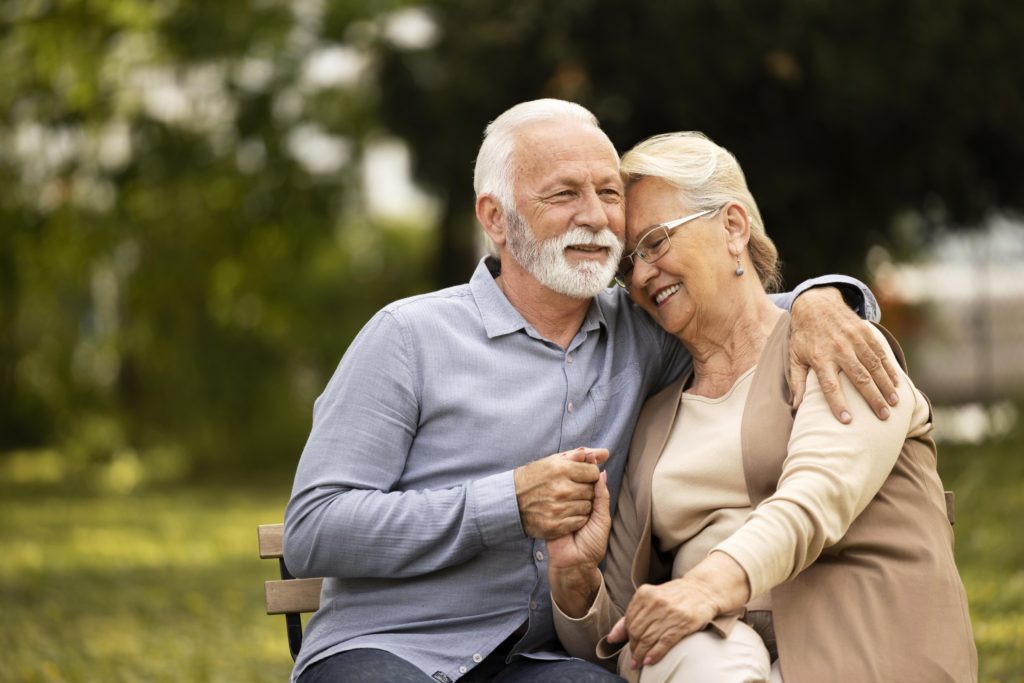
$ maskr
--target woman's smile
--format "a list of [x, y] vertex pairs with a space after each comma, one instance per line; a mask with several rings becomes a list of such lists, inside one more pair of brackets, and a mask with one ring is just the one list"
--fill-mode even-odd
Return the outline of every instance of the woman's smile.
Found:
[[656, 307], [660, 307], [665, 302], [681, 289], [681, 283], [676, 283], [659, 289], [649, 298]]

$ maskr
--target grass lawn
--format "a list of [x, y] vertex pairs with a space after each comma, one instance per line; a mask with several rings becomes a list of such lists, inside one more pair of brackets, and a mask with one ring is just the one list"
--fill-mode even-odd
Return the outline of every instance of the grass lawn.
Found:
[[291, 481], [284, 477], [279, 486], [193, 486], [122, 496], [98, 496], [72, 492], [6, 487], [0, 493], [4, 557], [0, 572], [0, 682], [213, 682], [236, 683], [286, 681], [291, 667], [282, 619], [263, 614], [262, 580], [275, 577], [276, 563], [257, 558], [255, 525], [280, 519]]
[[[280, 519], [290, 484], [290, 472], [273, 485], [246, 483], [191, 484], [121, 495], [100, 495], [58, 487], [0, 482], [0, 536], [5, 554], [0, 569], [0, 681], [33, 682], [250, 682], [287, 680], [290, 664], [282, 618], [263, 615], [262, 580], [274, 577], [275, 564], [257, 559], [255, 524]], [[1024, 439], [1019, 438], [985, 447], [942, 448], [939, 456], [946, 485], [958, 492], [957, 554], [971, 602], [983, 682], [1024, 682], [1024, 498]]]

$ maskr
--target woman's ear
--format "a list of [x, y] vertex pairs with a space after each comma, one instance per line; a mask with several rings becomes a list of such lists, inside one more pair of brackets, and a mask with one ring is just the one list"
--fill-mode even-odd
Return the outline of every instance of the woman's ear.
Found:
[[506, 242], [506, 230], [507, 226], [503, 208], [496, 198], [488, 194], [482, 194], [477, 197], [475, 208], [476, 216], [486, 234], [500, 247], [504, 246]]
[[722, 210], [723, 214], [724, 226], [727, 232], [727, 242], [730, 253], [735, 257], [740, 255], [746, 247], [750, 238], [750, 217], [745, 208], [737, 202], [729, 202]]

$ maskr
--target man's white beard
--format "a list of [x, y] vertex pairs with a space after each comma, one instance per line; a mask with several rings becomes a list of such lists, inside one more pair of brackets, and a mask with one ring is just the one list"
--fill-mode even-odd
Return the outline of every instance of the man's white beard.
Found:
[[[541, 284], [558, 293], [575, 298], [590, 299], [609, 286], [614, 276], [622, 253], [623, 245], [611, 230], [606, 228], [596, 233], [581, 227], [574, 227], [561, 235], [544, 240], [536, 240], [531, 228], [517, 211], [508, 212], [507, 244], [512, 256]], [[608, 257], [604, 263], [586, 260], [574, 265], [567, 260], [564, 252], [568, 246], [592, 244], [609, 248]]]

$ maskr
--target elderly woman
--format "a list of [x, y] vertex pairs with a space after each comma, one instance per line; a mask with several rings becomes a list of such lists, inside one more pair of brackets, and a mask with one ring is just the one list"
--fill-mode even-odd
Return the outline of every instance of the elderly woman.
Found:
[[[598, 481], [592, 518], [581, 531], [549, 542], [549, 571], [559, 636], [571, 654], [593, 660], [618, 656], [618, 673], [639, 681], [814, 681], [976, 681], [977, 661], [965, 594], [955, 566], [941, 480], [937, 474], [929, 404], [905, 374], [899, 377], [899, 402], [887, 421], [875, 420], [866, 402], [854, 395], [850, 425], [834, 420], [813, 373], [795, 413], [786, 376], [790, 319], [765, 294], [778, 283], [777, 255], [734, 156], [698, 133], [673, 133], [646, 140], [624, 156], [621, 170], [627, 181], [627, 248], [617, 279], [639, 306], [684, 344], [694, 358], [693, 371], [646, 403], [635, 433], [614, 524], [609, 519], [606, 484]], [[899, 364], [906, 367], [896, 342], [886, 337]], [[604, 575], [597, 567], [608, 550]]]

